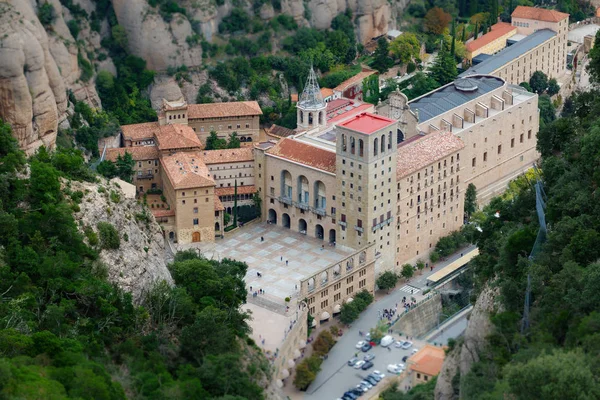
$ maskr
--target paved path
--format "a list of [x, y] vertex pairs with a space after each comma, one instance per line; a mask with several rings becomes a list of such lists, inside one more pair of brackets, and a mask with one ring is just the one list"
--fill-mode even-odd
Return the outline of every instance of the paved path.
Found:
[[[409, 285], [420, 290], [412, 295], [418, 302], [425, 297], [422, 293], [426, 287], [426, 281], [427, 277], [459, 258], [461, 251], [449, 257], [445, 260], [435, 265], [433, 271], [429, 269], [424, 270], [422, 275], [417, 276], [408, 282], [400, 285], [389, 294], [382, 297], [370, 305], [349, 328], [344, 329], [344, 334], [328, 355], [328, 359], [323, 362], [320, 372], [315, 380], [309, 387], [303, 398], [308, 399], [322, 400], [339, 398], [349, 388], [356, 385], [369, 371], [356, 370], [347, 366], [347, 362], [357, 352], [362, 356], [362, 352], [355, 348], [356, 343], [363, 338], [359, 337], [358, 331], [368, 332], [370, 328], [375, 327], [379, 319], [377, 311], [393, 308], [399, 305], [398, 312], [402, 311], [401, 299], [408, 294], [404, 289]], [[404, 355], [409, 355], [410, 351], [394, 348], [390, 351], [378, 346], [370, 351], [377, 357], [373, 361], [375, 365], [371, 370], [375, 369], [388, 375], [386, 368], [388, 364], [400, 362]], [[414, 339], [415, 347], [420, 348], [425, 342]], [[476, 247], [470, 246], [462, 250], [462, 253], [467, 253]], [[394, 336], [397, 340], [400, 336], [396, 332]]]

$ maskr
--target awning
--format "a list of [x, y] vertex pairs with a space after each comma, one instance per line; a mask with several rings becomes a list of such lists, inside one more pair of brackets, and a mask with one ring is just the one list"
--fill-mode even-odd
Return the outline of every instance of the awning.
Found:
[[331, 317], [329, 313], [325, 311], [321, 314], [321, 321], [329, 319]]
[[317, 327], [316, 326], [317, 324], [316, 319], [313, 319], [311, 324], [311, 328]]
[[301, 353], [300, 350], [295, 350], [293, 356], [294, 359], [297, 359], [301, 357]]
[[351, 297], [347, 299], [346, 302], [347, 303], [351, 303], [353, 301], [353, 297], [352, 299]]
[[283, 387], [283, 383], [281, 379], [277, 379], [279, 380], [276, 380], [276, 384], [278, 388], [282, 388]]
[[334, 306], [333, 313], [336, 314], [341, 312], [341, 305], [337, 304], [335, 305]]
[[293, 368], [295, 365], [295, 364], [294, 360], [291, 359], [287, 361], [289, 362], [287, 363], [289, 368]]
[[283, 369], [281, 372], [281, 378], [284, 379], [285, 379], [290, 376], [289, 371], [287, 369]]
[[306, 342], [305, 340], [301, 340], [299, 344], [300, 349], [304, 349], [306, 346]]

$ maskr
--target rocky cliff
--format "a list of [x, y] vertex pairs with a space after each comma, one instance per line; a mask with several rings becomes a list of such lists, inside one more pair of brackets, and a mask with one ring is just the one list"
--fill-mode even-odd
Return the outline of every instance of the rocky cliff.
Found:
[[435, 400], [452, 400], [460, 398], [459, 388], [460, 386], [460, 379], [455, 379], [458, 373], [458, 378], [466, 376], [474, 362], [480, 361], [480, 354], [486, 345], [486, 339], [492, 331], [493, 327], [489, 317], [492, 312], [498, 311], [495, 299], [498, 295], [498, 290], [486, 287], [479, 295], [471, 313], [466, 331], [463, 336], [462, 344], [456, 346], [448, 355], [445, 360], [441, 371], [438, 377], [435, 389]]
[[166, 280], [171, 285], [173, 281], [165, 263], [165, 252], [164, 241], [161, 229], [149, 210], [132, 198], [127, 198], [124, 192], [116, 182], [103, 180], [100, 185], [96, 184], [75, 182], [71, 182], [71, 190], [84, 192], [84, 196], [80, 204], [80, 210], [74, 214], [83, 234], [91, 229], [97, 233], [97, 223], [103, 221], [111, 223], [117, 230], [120, 236], [120, 248], [113, 250], [100, 250], [100, 257], [107, 268], [109, 280], [125, 290], [132, 293], [134, 302], [138, 303], [142, 300], [144, 292], [151, 288], [156, 281]]

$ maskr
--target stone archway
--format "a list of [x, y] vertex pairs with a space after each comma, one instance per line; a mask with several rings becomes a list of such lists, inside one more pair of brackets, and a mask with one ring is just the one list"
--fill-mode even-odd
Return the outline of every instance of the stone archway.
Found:
[[286, 228], [290, 229], [291, 225], [290, 218], [289, 214], [285, 213], [283, 214], [282, 215], [282, 226]]
[[201, 236], [200, 232], [193, 232], [192, 235], [192, 242], [200, 242], [201, 240]]
[[268, 214], [268, 221], [273, 224], [276, 225], [277, 225], [277, 212], [273, 209], [269, 209]]
[[315, 237], [322, 240], [324, 239], [324, 229], [322, 225], [318, 224], [315, 227]]
[[329, 234], [329, 243], [334, 244], [336, 241], [336, 230], [334, 229], [330, 229]]
[[306, 234], [307, 228], [307, 222], [303, 219], [301, 218], [298, 223], [298, 228], [299, 232]]

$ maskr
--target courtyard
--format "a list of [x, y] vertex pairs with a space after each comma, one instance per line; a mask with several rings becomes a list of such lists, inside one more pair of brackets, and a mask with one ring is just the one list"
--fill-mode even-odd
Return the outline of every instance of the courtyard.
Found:
[[[178, 246], [183, 250], [191, 248], [200, 250], [206, 258], [218, 259], [229, 258], [244, 261], [249, 265], [245, 280], [250, 295], [254, 292], [262, 289], [264, 293], [257, 296], [283, 305], [286, 297], [295, 298], [299, 288], [299, 281], [313, 274], [353, 253], [351, 249], [340, 246], [333, 247], [325, 241], [309, 237], [304, 234], [264, 222], [252, 224], [241, 228], [212, 243], [206, 242], [194, 243]], [[260, 278], [257, 273], [261, 274]]]

